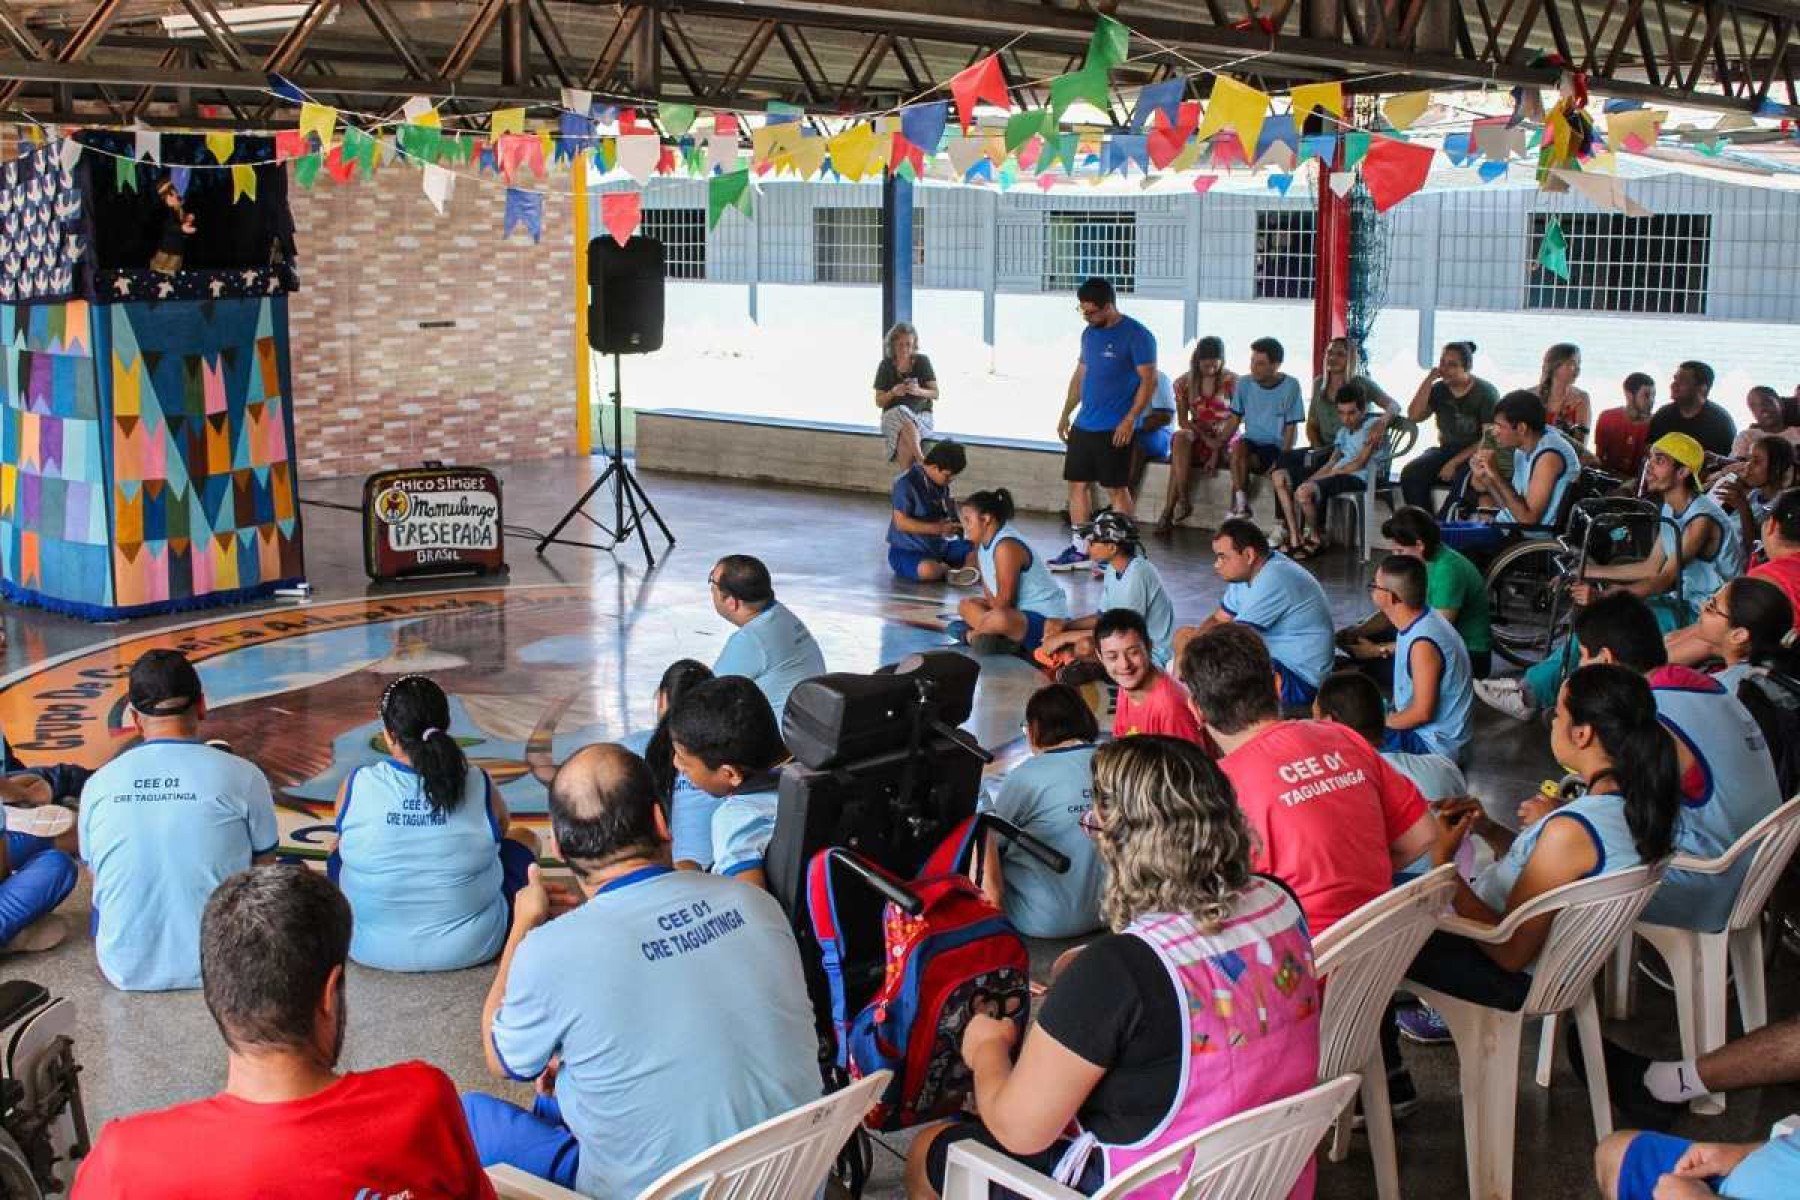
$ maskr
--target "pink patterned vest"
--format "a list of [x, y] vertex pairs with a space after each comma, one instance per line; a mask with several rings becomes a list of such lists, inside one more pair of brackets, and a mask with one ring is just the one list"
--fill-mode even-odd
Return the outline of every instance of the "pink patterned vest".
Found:
[[[1066, 1184], [1080, 1177], [1090, 1152], [1101, 1153], [1109, 1180], [1181, 1139], [1246, 1110], [1310, 1089], [1317, 1081], [1320, 1028], [1320, 998], [1311, 946], [1300, 908], [1282, 887], [1258, 877], [1241, 894], [1230, 917], [1218, 931], [1208, 934], [1187, 914], [1151, 914], [1138, 918], [1125, 932], [1147, 942], [1163, 962], [1180, 996], [1190, 1040], [1175, 1104], [1149, 1136], [1132, 1145], [1111, 1145], [1084, 1131], [1060, 1162], [1055, 1177]], [[1183, 1175], [1176, 1172], [1132, 1193], [1133, 1200], [1167, 1200]], [[1309, 1163], [1291, 1194], [1291, 1200], [1309, 1200], [1314, 1190], [1314, 1167]]]

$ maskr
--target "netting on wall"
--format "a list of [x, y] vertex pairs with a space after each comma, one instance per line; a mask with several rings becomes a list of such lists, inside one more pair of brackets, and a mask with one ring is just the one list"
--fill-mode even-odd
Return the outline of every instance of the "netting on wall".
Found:
[[1357, 346], [1367, 346], [1377, 317], [1386, 299], [1391, 258], [1390, 231], [1388, 219], [1376, 210], [1367, 190], [1359, 180], [1350, 197], [1350, 216], [1349, 282], [1346, 322], [1346, 332]]

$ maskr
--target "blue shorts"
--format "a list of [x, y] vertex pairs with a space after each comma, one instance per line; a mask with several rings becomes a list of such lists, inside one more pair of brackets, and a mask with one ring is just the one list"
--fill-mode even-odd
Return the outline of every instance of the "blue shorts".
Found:
[[951, 568], [963, 566], [973, 549], [973, 544], [966, 539], [956, 538], [948, 541], [940, 553], [911, 550], [890, 546], [888, 553], [888, 563], [897, 577], [911, 581], [920, 581], [918, 571], [921, 564], [930, 561], [942, 562]]
[[1136, 445], [1148, 460], [1160, 462], [1168, 462], [1172, 450], [1173, 428], [1168, 425], [1157, 429], [1139, 432], [1136, 436]]
[[1436, 754], [1436, 750], [1426, 743], [1415, 729], [1399, 730], [1387, 729], [1381, 752], [1399, 752], [1413, 754]]
[[1047, 618], [1041, 614], [1029, 611], [1022, 611], [1026, 621], [1025, 636], [1021, 643], [1022, 648], [1028, 652], [1036, 650], [1043, 643]]
[[1618, 1200], [1652, 1200], [1658, 1180], [1664, 1175], [1670, 1173], [1692, 1144], [1689, 1140], [1654, 1132], [1640, 1132], [1631, 1140], [1621, 1163], [1617, 1192]]
[[1280, 694], [1280, 704], [1284, 710], [1312, 705], [1317, 693], [1317, 686], [1308, 683], [1292, 669], [1278, 660], [1271, 660], [1281, 683]]

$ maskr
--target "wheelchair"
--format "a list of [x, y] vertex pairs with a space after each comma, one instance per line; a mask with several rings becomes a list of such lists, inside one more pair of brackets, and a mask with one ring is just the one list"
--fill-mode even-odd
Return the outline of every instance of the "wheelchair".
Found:
[[90, 1141], [74, 1050], [75, 1009], [68, 999], [51, 997], [47, 989], [31, 981], [15, 980], [0, 983], [0, 1200], [35, 1200], [64, 1191], [72, 1181], [75, 1164], [89, 1149]]
[[[1565, 638], [1573, 618], [1572, 585], [1581, 579], [1588, 565], [1618, 565], [1642, 561], [1652, 554], [1666, 521], [1656, 501], [1605, 494], [1610, 477], [1584, 470], [1562, 526], [1521, 526], [1524, 535], [1494, 556], [1485, 573], [1494, 651], [1515, 666], [1529, 667], [1547, 658]], [[1680, 539], [1676, 538], [1679, 574]]]

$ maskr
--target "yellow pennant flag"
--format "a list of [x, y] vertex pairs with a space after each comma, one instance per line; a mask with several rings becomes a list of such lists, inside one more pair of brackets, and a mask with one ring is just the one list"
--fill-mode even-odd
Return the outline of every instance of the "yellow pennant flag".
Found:
[[1190, 139], [1181, 149], [1169, 165], [1169, 170], [1176, 172], [1185, 171], [1193, 168], [1197, 164], [1203, 148], [1203, 143], [1195, 139]]
[[800, 178], [807, 179], [819, 173], [823, 166], [826, 152], [827, 143], [825, 138], [800, 136], [794, 139], [788, 158], [788, 162]]
[[243, 164], [231, 166], [233, 202], [245, 197], [254, 200], [257, 194], [256, 174], [253, 167]]
[[986, 138], [984, 144], [984, 152], [991, 164], [997, 169], [1003, 164], [1007, 156], [1004, 137], [999, 135], [991, 135]]
[[1341, 82], [1332, 82], [1298, 85], [1290, 91], [1291, 111], [1296, 127], [1302, 126], [1308, 116], [1316, 109], [1322, 110], [1338, 117], [1344, 116], [1344, 98]]
[[337, 119], [337, 110], [329, 106], [307, 102], [302, 104], [299, 123], [299, 131], [303, 139], [310, 133], [317, 135], [320, 152], [328, 150], [332, 142]]
[[205, 144], [215, 161], [221, 164], [226, 163], [232, 155], [235, 145], [235, 135], [228, 132], [210, 132], [205, 135]]
[[522, 107], [515, 107], [496, 110], [490, 116], [490, 140], [497, 142], [505, 133], [524, 134], [526, 110]]
[[1609, 114], [1607, 118], [1606, 140], [1609, 148], [1615, 151], [1622, 149], [1647, 148], [1655, 144], [1668, 117], [1667, 111], [1648, 109], [1639, 109]]
[[553, 136], [548, 129], [540, 130], [539, 138], [541, 149], [541, 161], [547, 164], [554, 161], [555, 153], [555, 144]]
[[1203, 143], [1215, 133], [1229, 129], [1236, 133], [1247, 160], [1252, 156], [1269, 106], [1269, 96], [1220, 73], [1215, 77], [1212, 92], [1195, 138]]
[[752, 130], [752, 170], [771, 162], [776, 148], [776, 132], [781, 127], [766, 125]]
[[867, 122], [856, 124], [831, 138], [827, 143], [833, 167], [839, 175], [851, 182], [859, 181], [870, 172], [870, 162], [877, 140], [873, 126]]
[[1419, 91], [1392, 96], [1384, 104], [1382, 110], [1384, 116], [1394, 129], [1404, 131], [1416, 123], [1430, 105], [1432, 95], [1427, 91]]

